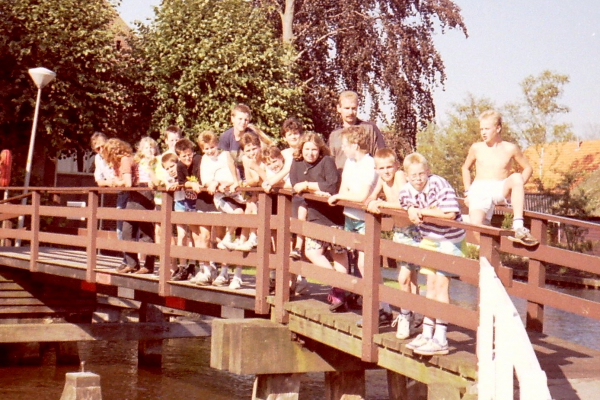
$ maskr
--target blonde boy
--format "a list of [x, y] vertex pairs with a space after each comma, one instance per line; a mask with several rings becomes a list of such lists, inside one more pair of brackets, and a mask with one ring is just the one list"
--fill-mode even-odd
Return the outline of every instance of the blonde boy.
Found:
[[[368, 210], [374, 213], [380, 213], [382, 208], [401, 209], [399, 198], [399, 193], [401, 189], [407, 182], [405, 173], [399, 169], [399, 164], [393, 150], [386, 148], [377, 150], [374, 157], [375, 165], [375, 169], [379, 177], [375, 188], [367, 200]], [[409, 293], [418, 294], [419, 292], [417, 281], [417, 276], [418, 266], [400, 261], [397, 261], [399, 271], [398, 280], [400, 290]], [[400, 339], [407, 339], [410, 335], [410, 325], [414, 318], [414, 314], [408, 309], [401, 308], [401, 312], [392, 324], [392, 326], [397, 325], [397, 330], [396, 337]], [[396, 242], [406, 244], [415, 245], [411, 238], [406, 238], [403, 231], [395, 229], [393, 239]], [[383, 191], [384, 199], [378, 198]]]
[[[367, 133], [362, 126], [349, 126], [341, 131], [342, 141], [342, 148], [347, 158], [344, 165], [339, 193], [329, 197], [328, 201], [331, 206], [341, 199], [363, 204], [377, 184], [378, 177], [375, 171], [375, 164], [373, 159], [368, 153], [368, 138]], [[344, 230], [365, 234], [365, 211], [358, 208], [344, 207], [345, 223]], [[379, 326], [390, 325], [393, 318], [390, 307], [387, 303], [382, 303], [379, 312]], [[362, 276], [364, 276], [364, 252], [358, 251], [357, 266]]]
[[[470, 223], [479, 224], [490, 223], [494, 209], [494, 205], [506, 205], [509, 196], [513, 211], [513, 227], [515, 234], [508, 239], [529, 246], [533, 246], [539, 243], [523, 225], [524, 195], [524, 185], [532, 175], [532, 169], [527, 159], [517, 145], [502, 140], [501, 134], [502, 128], [502, 119], [499, 113], [491, 109], [482, 113], [479, 118], [482, 141], [472, 144], [462, 169], [462, 175], [465, 192], [465, 202], [469, 209]], [[510, 173], [514, 161], [522, 168], [521, 172]], [[475, 164], [476, 172], [475, 178], [472, 182], [470, 169]]]
[[[402, 232], [407, 240], [412, 240], [415, 246], [457, 256], [464, 257], [463, 249], [465, 233], [463, 229], [437, 225], [430, 222], [423, 222], [423, 217], [428, 216], [461, 221], [461, 214], [455, 192], [451, 186], [444, 178], [430, 173], [428, 163], [424, 156], [418, 153], [411, 153], [404, 159], [404, 169], [407, 177], [408, 183], [404, 185], [399, 194], [399, 205], [408, 212], [408, 216], [413, 225], [404, 228]], [[449, 350], [446, 336], [447, 330], [447, 323], [439, 319], [435, 320], [425, 315], [423, 323], [423, 332], [406, 346], [421, 355], [440, 355], [447, 354]], [[420, 272], [427, 276], [426, 298], [449, 304], [449, 291], [450, 277], [448, 273], [428, 267], [421, 266]]]

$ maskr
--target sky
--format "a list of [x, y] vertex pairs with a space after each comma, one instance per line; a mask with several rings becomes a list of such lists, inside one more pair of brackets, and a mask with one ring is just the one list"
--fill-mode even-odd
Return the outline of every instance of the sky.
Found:
[[[581, 138], [600, 138], [600, 0], [485, 0], [453, 0], [459, 7], [468, 31], [468, 39], [457, 30], [448, 30], [435, 36], [436, 45], [445, 63], [447, 78], [443, 89], [438, 87], [433, 94], [439, 122], [443, 122], [452, 105], [463, 101], [469, 93], [478, 98], [483, 97], [490, 99], [499, 107], [509, 102], [514, 102], [522, 99], [521, 82], [529, 75], [538, 75], [545, 70], [568, 75], [571, 81], [564, 87], [564, 95], [559, 101], [570, 108], [571, 112], [560, 122], [572, 123], [575, 134]], [[160, 0], [122, 0], [119, 10], [124, 20], [130, 24], [135, 20], [145, 21], [154, 15], [152, 5], [160, 5]]]

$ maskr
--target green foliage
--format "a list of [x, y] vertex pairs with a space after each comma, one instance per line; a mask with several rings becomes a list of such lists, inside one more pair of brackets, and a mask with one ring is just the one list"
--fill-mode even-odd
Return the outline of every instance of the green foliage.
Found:
[[[28, 68], [43, 66], [56, 72], [57, 78], [43, 92], [37, 138], [36, 157], [44, 151], [51, 157], [59, 150], [81, 150], [89, 147], [89, 137], [96, 129], [114, 133], [125, 125], [127, 110], [121, 105], [133, 102], [127, 88], [129, 81], [125, 71], [126, 54], [117, 50], [115, 40], [118, 27], [112, 24], [117, 15], [110, 3], [104, 0], [89, 0], [84, 2], [75, 0], [3, 0], [0, 4], [0, 85], [0, 138], [2, 148], [11, 148], [15, 153], [15, 166], [23, 165], [31, 127], [37, 90], [28, 74]], [[137, 123], [128, 128], [130, 136], [143, 124]]]
[[559, 74], [546, 70], [536, 76], [532, 75], [525, 78], [521, 83], [524, 100], [507, 105], [507, 116], [515, 127], [520, 139], [524, 142], [525, 146], [542, 145], [554, 141], [568, 141], [576, 139], [569, 124], [560, 123], [556, 120], [562, 115], [568, 114], [570, 110], [567, 106], [558, 103], [564, 91], [564, 87], [569, 81], [568, 75]]
[[290, 116], [303, 117], [305, 113], [302, 101], [302, 90], [290, 65], [294, 53], [278, 41], [274, 34], [264, 9], [252, 7], [248, 2], [241, 0], [210, 1], [206, 0], [174, 0], [164, 2], [151, 26], [141, 30], [141, 38], [138, 51], [147, 71], [147, 90], [152, 92], [157, 106], [152, 119], [153, 130], [172, 124], [177, 124], [196, 134], [198, 130], [209, 129], [219, 132], [229, 127], [231, 108], [237, 103], [246, 103], [253, 111], [254, 123], [271, 135], [276, 135], [283, 120]]
[[258, 4], [267, 4], [275, 6], [272, 21], [279, 21], [283, 40], [290, 40], [299, 52], [297, 63], [302, 78], [306, 85], [305, 100], [310, 110], [317, 131], [329, 133], [340, 123], [334, 107], [339, 93], [344, 90], [354, 90], [371, 101], [371, 119], [385, 116], [383, 110], [391, 108], [391, 123], [414, 149], [416, 132], [435, 117], [432, 91], [436, 84], [445, 82], [444, 62], [435, 47], [433, 37], [438, 27], [443, 33], [445, 29], [458, 29], [466, 33], [466, 28], [460, 15], [460, 8], [451, 0], [435, 0], [424, 2], [417, 0], [293, 0], [254, 0]]

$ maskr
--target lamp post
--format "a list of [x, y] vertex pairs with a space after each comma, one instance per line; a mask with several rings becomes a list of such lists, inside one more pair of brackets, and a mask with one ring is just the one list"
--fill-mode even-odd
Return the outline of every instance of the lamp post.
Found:
[[[26, 172], [24, 185], [25, 189], [23, 193], [27, 193], [30, 181], [35, 140], [42, 89], [56, 78], [56, 73], [48, 69], [41, 67], [29, 69], [28, 71], [37, 88], [38, 88], [36, 103], [34, 116], [26, 165]], [[24, 224], [24, 216], [20, 216], [18, 222], [18, 229], [22, 229]], [[27, 204], [27, 198], [25, 197], [22, 201], [23, 206]], [[20, 245], [20, 240], [15, 244]]]

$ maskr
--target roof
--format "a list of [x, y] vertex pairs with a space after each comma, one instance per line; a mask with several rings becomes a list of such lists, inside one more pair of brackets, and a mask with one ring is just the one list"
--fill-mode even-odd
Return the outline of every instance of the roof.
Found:
[[537, 192], [537, 186], [534, 181], [540, 180], [546, 189], [552, 189], [558, 184], [566, 172], [570, 171], [593, 172], [600, 169], [600, 140], [593, 140], [589, 141], [555, 142], [542, 145], [537, 145], [527, 148], [523, 153], [528, 159], [533, 169], [532, 177], [526, 186], [526, 192]]

